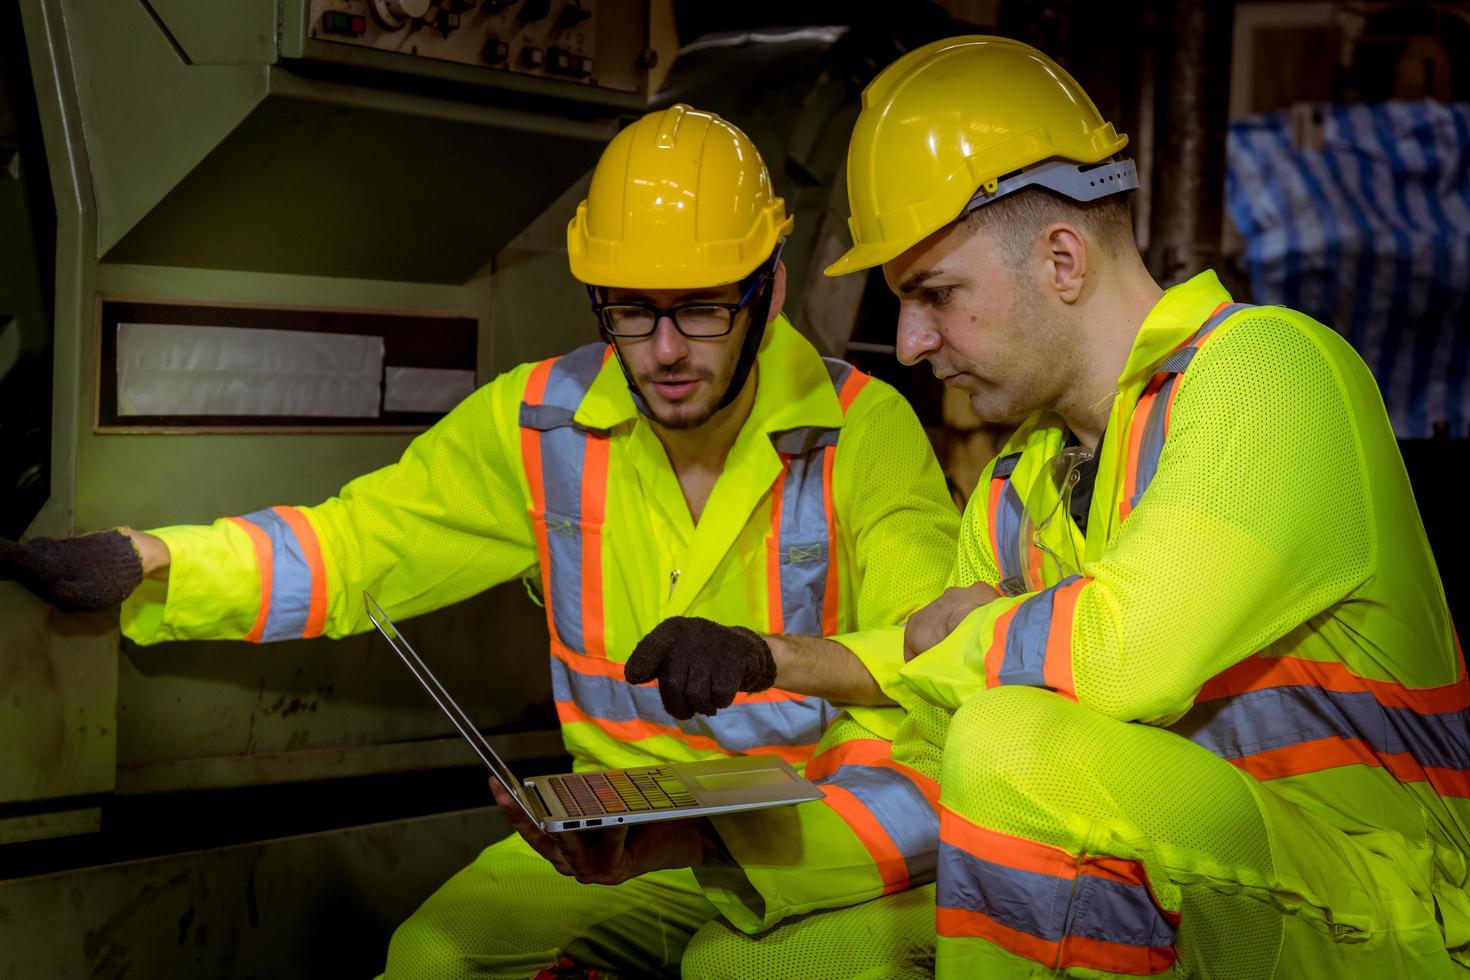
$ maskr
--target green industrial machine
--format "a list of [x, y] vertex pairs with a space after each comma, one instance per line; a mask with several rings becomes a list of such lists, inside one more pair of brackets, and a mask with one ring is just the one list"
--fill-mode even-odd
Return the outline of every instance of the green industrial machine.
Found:
[[[23, 0], [0, 56], [24, 68], [32, 90], [0, 89], [0, 102], [32, 107], [41, 154], [19, 152], [24, 129], [0, 111], [0, 385], [12, 370], [33, 380], [10, 405], [41, 406], [27, 426], [49, 432], [23, 494], [3, 498], [10, 533], [64, 535], [113, 526], [201, 522], [278, 503], [316, 503], [355, 475], [395, 460], [413, 434], [369, 421], [326, 431], [293, 417], [228, 430], [181, 418], [177, 425], [105, 426], [117, 389], [108, 302], [180, 306], [204, 326], [218, 310], [244, 325], [306, 310], [409, 317], [432, 347], [440, 323], [470, 321], [477, 344], [459, 368], [482, 382], [514, 363], [563, 351], [589, 337], [585, 295], [566, 275], [563, 229], [602, 145], [648, 103], [653, 11], [634, 0]], [[114, 618], [58, 614], [11, 585], [0, 584], [0, 977], [370, 976], [380, 966], [388, 932], [441, 880], [505, 831], [461, 742], [375, 636], [273, 644], [180, 643], [145, 649], [120, 641]], [[515, 583], [406, 625], [417, 644], [509, 757], [546, 758], [562, 751], [550, 710], [542, 613]]]

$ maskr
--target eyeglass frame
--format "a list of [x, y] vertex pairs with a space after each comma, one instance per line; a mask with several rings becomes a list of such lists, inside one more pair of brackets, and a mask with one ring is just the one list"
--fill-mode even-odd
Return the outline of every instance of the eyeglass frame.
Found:
[[[737, 315], [753, 301], [761, 284], [771, 278], [779, 252], [779, 248], [769, 261], [751, 277], [751, 281], [737, 303], [698, 302], [682, 304], [669, 308], [663, 308], [647, 303], [601, 303], [597, 301], [597, 287], [587, 286], [592, 302], [591, 307], [605, 336], [622, 340], [647, 338], [657, 333], [659, 323], [665, 318], [670, 319], [679, 334], [688, 339], [698, 340], [721, 339], [733, 332]], [[719, 308], [727, 310], [731, 318], [725, 330], [717, 334], [689, 334], [680, 326], [677, 314], [682, 310], [696, 308]], [[614, 332], [609, 325], [606, 311], [615, 307], [637, 308], [651, 312], [655, 316], [650, 329], [644, 333], [631, 334]]]

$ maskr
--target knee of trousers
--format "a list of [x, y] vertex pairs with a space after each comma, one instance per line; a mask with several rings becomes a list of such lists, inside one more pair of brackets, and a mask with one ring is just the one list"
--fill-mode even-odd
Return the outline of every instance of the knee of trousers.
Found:
[[1045, 794], [1049, 786], [1066, 783], [1070, 775], [1097, 764], [1089, 748], [1099, 726], [1121, 724], [1042, 688], [1018, 687], [991, 688], [969, 698], [954, 715], [945, 741], [940, 788], [946, 804], [974, 820], [984, 815], [974, 809], [989, 799], [1006, 806]]
[[525, 977], [551, 962], [550, 951], [537, 949], [539, 936], [526, 935], [525, 949], [505, 927], [518, 919], [513, 897], [506, 894], [504, 908], [498, 908], [500, 896], [490, 892], [469, 900], [462, 896], [451, 902], [442, 893], [431, 897], [394, 931], [390, 941], [382, 980], [421, 980], [433, 977]]

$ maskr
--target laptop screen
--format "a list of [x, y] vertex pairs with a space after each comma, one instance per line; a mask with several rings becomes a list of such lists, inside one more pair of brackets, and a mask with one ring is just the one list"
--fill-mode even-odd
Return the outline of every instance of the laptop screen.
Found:
[[416, 653], [372, 596], [364, 591], [364, 601], [369, 618], [383, 635], [460, 733], [471, 745], [487, 767], [510, 793], [532, 821], [540, 823], [526, 796], [526, 791], [519, 780], [493, 749], [473, 723]]

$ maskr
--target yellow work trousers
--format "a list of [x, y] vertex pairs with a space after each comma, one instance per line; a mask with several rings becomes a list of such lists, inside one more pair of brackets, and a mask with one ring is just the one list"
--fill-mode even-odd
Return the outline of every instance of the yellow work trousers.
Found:
[[[1449, 957], [1436, 916], [1432, 846], [1386, 830], [1348, 832], [1178, 734], [1157, 727], [1119, 722], [1047, 691], [1018, 687], [985, 690], [960, 707], [949, 729], [942, 764], [936, 972], [939, 978], [1148, 975], [1231, 978], [1428, 978], [1466, 975]], [[1377, 804], [1365, 798], [1365, 814]]]
[[436, 891], [392, 936], [384, 980], [479, 980], [483, 978], [530, 978], [563, 955], [614, 978], [683, 977], [704, 980], [851, 980], [904, 980], [932, 975], [934, 903], [932, 885], [839, 910], [794, 917], [755, 937], [741, 933], [719, 918], [687, 869], [650, 873], [616, 886], [583, 885], [560, 874], [515, 834], [493, 845]]
[[615, 886], [585, 885], [561, 874], [514, 833], [484, 850], [474, 862], [454, 875], [396, 930], [390, 943], [384, 980], [526, 980], [567, 954], [581, 966], [596, 968], [613, 977], [677, 977], [683, 950], [697, 930], [717, 914], [688, 869], [650, 873]]

